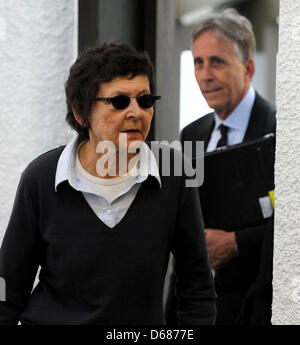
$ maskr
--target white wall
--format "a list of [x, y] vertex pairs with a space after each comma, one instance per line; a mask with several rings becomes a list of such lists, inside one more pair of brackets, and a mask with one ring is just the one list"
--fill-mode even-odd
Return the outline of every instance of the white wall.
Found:
[[275, 180], [276, 185], [275, 202], [275, 227], [274, 250], [273, 291], [273, 309], [272, 324], [300, 324], [300, 195], [300, 71], [299, 67], [300, 61], [300, 2], [292, 0], [281, 0], [280, 5], [279, 45], [278, 64], [277, 107], [277, 130]]
[[69, 68], [75, 57], [77, 50], [77, 0], [0, 0], [0, 134], [0, 244], [7, 225], [21, 171], [25, 168], [30, 161], [38, 155], [59, 145], [65, 144], [70, 137], [70, 131], [65, 123], [65, 110], [64, 83], [67, 77]]

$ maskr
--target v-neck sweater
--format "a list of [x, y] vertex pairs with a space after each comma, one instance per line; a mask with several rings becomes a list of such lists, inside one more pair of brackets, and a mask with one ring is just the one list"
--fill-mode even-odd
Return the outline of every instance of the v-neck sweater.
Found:
[[[198, 194], [196, 188], [185, 187], [186, 176], [165, 176], [161, 175], [162, 185], [160, 189], [156, 179], [150, 176], [143, 183], [128, 211], [124, 217], [112, 230], [103, 223], [92, 210], [81, 193], [73, 189], [66, 180], [54, 190], [56, 165], [64, 147], [60, 147], [44, 154], [33, 161], [24, 171], [19, 184], [13, 209], [0, 252], [0, 275], [6, 281], [6, 302], [0, 302], [0, 324], [16, 324], [19, 320], [24, 324], [142, 324], [163, 324], [163, 290], [170, 252], [174, 253], [177, 278], [177, 293], [179, 297], [179, 324], [213, 324], [215, 317], [215, 296], [212, 279], [209, 267]], [[38, 266], [41, 266], [38, 285], [31, 291]], [[175, 151], [171, 150], [173, 156]]]

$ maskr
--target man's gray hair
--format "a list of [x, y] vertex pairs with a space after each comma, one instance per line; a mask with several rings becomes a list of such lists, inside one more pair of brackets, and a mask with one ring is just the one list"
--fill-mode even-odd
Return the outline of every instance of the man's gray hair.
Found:
[[222, 40], [230, 40], [236, 43], [240, 54], [240, 59], [244, 62], [250, 58], [254, 57], [256, 46], [255, 38], [251, 22], [245, 17], [239, 14], [236, 10], [231, 8], [227, 8], [221, 12], [212, 13], [205, 16], [199, 22], [194, 29], [192, 34], [193, 42], [203, 33], [209, 31], [213, 32], [214, 34]]

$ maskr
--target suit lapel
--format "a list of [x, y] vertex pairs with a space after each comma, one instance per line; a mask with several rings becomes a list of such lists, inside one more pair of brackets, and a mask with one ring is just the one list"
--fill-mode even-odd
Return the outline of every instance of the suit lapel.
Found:
[[206, 151], [211, 135], [215, 125], [214, 113], [212, 113], [205, 116], [207, 117], [205, 122], [202, 127], [201, 125], [200, 131], [201, 129], [200, 137], [204, 142], [204, 147], [205, 151]]
[[263, 120], [263, 114], [261, 114], [262, 109], [261, 108], [261, 104], [263, 101], [261, 97], [261, 95], [260, 97], [256, 91], [256, 93], [255, 100], [253, 106], [250, 117], [247, 129], [245, 134], [244, 141], [252, 139], [263, 135], [261, 132], [264, 127]]

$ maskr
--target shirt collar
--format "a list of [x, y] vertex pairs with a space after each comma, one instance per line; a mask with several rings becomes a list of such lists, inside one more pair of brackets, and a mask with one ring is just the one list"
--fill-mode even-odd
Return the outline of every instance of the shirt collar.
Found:
[[[75, 165], [75, 156], [79, 142], [77, 134], [66, 146], [60, 156], [58, 162], [56, 171], [55, 182], [55, 192], [59, 184], [67, 180], [71, 186], [74, 187], [79, 183], [76, 182]], [[137, 183], [141, 183], [147, 179], [149, 175], [155, 177], [161, 188], [161, 180], [157, 163], [153, 153], [150, 149], [146, 143], [142, 143], [140, 150], [140, 165], [139, 170], [137, 176]]]
[[251, 113], [255, 99], [255, 92], [254, 87], [250, 86], [245, 96], [233, 111], [224, 121], [220, 119], [216, 113], [214, 113], [215, 119], [215, 128], [218, 128], [220, 124], [223, 124], [230, 128], [240, 130], [245, 132], [247, 128]]
[[73, 174], [75, 166], [75, 155], [78, 144], [78, 137], [76, 134], [70, 141], [66, 146], [60, 156], [58, 162], [56, 171], [55, 182], [55, 191], [57, 191], [57, 186], [61, 183], [66, 180], [70, 182], [73, 178]]
[[149, 175], [155, 177], [161, 188], [161, 180], [158, 167], [157, 162], [153, 153], [147, 144], [143, 142], [140, 148], [140, 165], [139, 169], [138, 182], [142, 182], [142, 181], [146, 180]]

